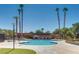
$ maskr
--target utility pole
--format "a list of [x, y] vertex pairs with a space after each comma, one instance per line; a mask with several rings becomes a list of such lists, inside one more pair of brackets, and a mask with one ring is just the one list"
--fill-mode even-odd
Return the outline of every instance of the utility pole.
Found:
[[11, 24], [13, 25], [13, 49], [15, 49], [15, 23]]

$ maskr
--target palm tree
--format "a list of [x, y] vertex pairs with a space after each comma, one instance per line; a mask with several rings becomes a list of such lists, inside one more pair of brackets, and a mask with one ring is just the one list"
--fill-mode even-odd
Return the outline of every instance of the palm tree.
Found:
[[66, 22], [66, 17], [68, 9], [66, 8], [63, 9], [64, 15], [64, 24], [63, 28], [65, 28]]
[[35, 31], [35, 34], [42, 34], [43, 32], [39, 29]]
[[20, 11], [21, 17], [20, 15], [21, 19], [20, 17], [21, 23], [21, 38], [23, 38], [23, 9], [24, 5], [22, 4], [20, 4]]
[[[65, 31], [66, 20], [66, 16], [68, 9], [66, 8], [63, 9], [64, 15], [64, 26], [63, 27]], [[65, 38], [65, 33], [63, 33], [63, 38]]]
[[20, 4], [20, 8], [21, 16], [21, 28], [22, 26], [21, 31], [22, 33], [23, 31], [23, 9], [24, 5], [22, 4]]
[[18, 17], [16, 16], [13, 18], [17, 21], [15, 22], [16, 24], [16, 36], [18, 32]]
[[44, 28], [41, 28], [41, 32], [44, 33]]
[[76, 38], [77, 34], [79, 34], [79, 23], [77, 23], [73, 24], [73, 28], [72, 26], [74, 37], [74, 41]]
[[60, 30], [60, 21], [59, 12], [59, 8], [56, 8], [57, 15], [58, 21], [58, 26]]
[[51, 34], [50, 31], [46, 31], [45, 33], [47, 34]]
[[59, 34], [60, 36], [60, 21], [59, 12], [59, 8], [56, 8], [57, 15], [58, 21], [58, 22]]
[[19, 34], [21, 31], [21, 24], [20, 13], [21, 15], [20, 11], [22, 10], [18, 9], [18, 13], [19, 17], [18, 16], [19, 20]]
[[55, 29], [53, 32], [53, 34], [59, 34], [59, 29]]

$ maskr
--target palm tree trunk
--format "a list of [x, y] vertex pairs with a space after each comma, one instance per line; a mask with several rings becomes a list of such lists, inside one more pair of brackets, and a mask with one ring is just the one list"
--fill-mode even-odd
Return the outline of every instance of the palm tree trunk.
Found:
[[65, 31], [66, 19], [66, 11], [64, 11], [64, 27], [63, 25], [64, 31], [63, 37], [65, 40], [66, 35], [65, 37]]
[[64, 11], [64, 28], [65, 30], [66, 20], [66, 11]]
[[23, 38], [23, 5], [21, 3], [20, 7], [21, 13], [21, 38]]
[[57, 12], [58, 22], [58, 27], [60, 31], [60, 23], [59, 12]]
[[19, 19], [19, 34], [21, 31], [21, 24], [20, 13], [20, 9], [18, 9]]
[[22, 37], [21, 33], [22, 35], [22, 25], [21, 14], [21, 9], [18, 9], [19, 19], [19, 31], [20, 35], [19, 39], [23, 38]]
[[59, 37], [60, 35], [60, 22], [59, 11], [57, 11], [57, 13], [58, 23], [59, 33]]
[[16, 17], [16, 41], [18, 39], [17, 35], [18, 31], [18, 17]]

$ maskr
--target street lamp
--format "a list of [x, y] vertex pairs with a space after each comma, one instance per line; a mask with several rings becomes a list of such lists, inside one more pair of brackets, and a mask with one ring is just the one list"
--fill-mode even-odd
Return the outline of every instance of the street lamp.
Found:
[[15, 49], [15, 23], [12, 23], [13, 29], [13, 49]]

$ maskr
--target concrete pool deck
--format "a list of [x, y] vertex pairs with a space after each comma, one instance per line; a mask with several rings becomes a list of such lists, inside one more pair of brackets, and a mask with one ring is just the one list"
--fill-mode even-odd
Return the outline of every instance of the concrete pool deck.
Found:
[[[79, 54], [79, 46], [71, 44], [66, 43], [63, 39], [62, 41], [56, 41], [59, 43], [55, 45], [27, 45], [19, 44], [19, 41], [16, 41], [15, 45], [16, 43], [16, 48], [27, 49], [31, 49], [36, 51], [38, 55], [39, 54]], [[6, 42], [1, 42], [0, 44], [0, 48], [12, 48], [13, 44], [12, 46], [12, 42], [10, 42], [4, 41]]]

